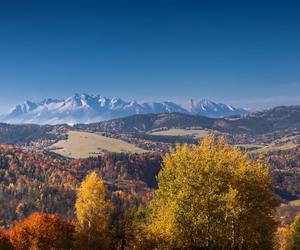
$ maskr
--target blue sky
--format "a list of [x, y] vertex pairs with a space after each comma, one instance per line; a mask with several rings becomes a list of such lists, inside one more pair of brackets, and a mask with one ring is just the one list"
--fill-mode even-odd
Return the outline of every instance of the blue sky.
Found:
[[216, 101], [255, 109], [281, 105], [300, 104], [300, 4], [295, 1], [167, 1], [163, 0], [141, 1], [62, 1], [0, 1], [0, 112], [4, 112], [15, 104], [28, 99], [35, 101], [48, 97], [58, 98], [68, 96], [77, 92], [82, 93], [101, 94], [109, 97], [114, 96], [140, 101], [169, 100], [184, 103], [190, 98], [199, 99], [205, 97]]

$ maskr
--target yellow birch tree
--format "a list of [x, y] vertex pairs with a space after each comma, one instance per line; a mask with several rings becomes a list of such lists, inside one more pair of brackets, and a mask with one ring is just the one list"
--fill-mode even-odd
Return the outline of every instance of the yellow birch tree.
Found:
[[76, 213], [78, 224], [77, 230], [78, 244], [80, 249], [108, 249], [110, 240], [109, 225], [109, 217], [112, 207], [111, 203], [106, 200], [107, 192], [104, 183], [101, 179], [96, 172], [92, 172], [92, 173], [88, 175], [82, 183], [77, 193], [76, 208]]
[[273, 216], [277, 205], [277, 201], [270, 192], [271, 182], [268, 165], [258, 160], [254, 161], [250, 160], [247, 155], [236, 147], [229, 145], [223, 137], [216, 140], [213, 135], [209, 135], [198, 145], [192, 147], [185, 145], [176, 149], [164, 157], [162, 169], [158, 176], [158, 189], [154, 195], [154, 199], [150, 206], [151, 212], [147, 229], [148, 233], [158, 240], [159, 248], [202, 249], [271, 249], [276, 226]]

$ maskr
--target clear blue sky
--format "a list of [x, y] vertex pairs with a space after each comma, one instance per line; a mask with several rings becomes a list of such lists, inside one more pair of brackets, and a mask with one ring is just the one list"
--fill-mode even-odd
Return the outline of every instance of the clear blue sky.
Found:
[[102, 94], [108, 96], [119, 96], [125, 99], [134, 99], [139, 101], [170, 100], [183, 103], [190, 98], [198, 99], [204, 97], [217, 101], [244, 107], [261, 108], [285, 104], [300, 104], [300, 1], [199, 1], [180, 0], [118, 1], [75, 1], [51, 0], [27, 1], [0, 1], [0, 112], [4, 112], [13, 105], [28, 99], [35, 101], [48, 97], [66, 97], [77, 92], [81, 93]]

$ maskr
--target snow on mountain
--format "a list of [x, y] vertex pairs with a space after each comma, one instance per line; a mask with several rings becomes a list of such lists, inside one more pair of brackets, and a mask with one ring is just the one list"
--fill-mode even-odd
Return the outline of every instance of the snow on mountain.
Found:
[[207, 99], [203, 99], [197, 102], [196, 102], [192, 99], [191, 99], [188, 105], [187, 109], [190, 113], [194, 114], [198, 114], [210, 117], [221, 117], [233, 115], [241, 115], [249, 113], [247, 110], [240, 108], [236, 108], [230, 105], [220, 103], [216, 103], [211, 101]]
[[8, 114], [0, 116], [0, 121], [8, 123], [25, 123], [48, 124], [69, 123], [67, 124], [84, 123], [91, 123], [136, 114], [159, 113], [168, 113], [175, 112], [196, 114], [214, 117], [219, 117], [247, 113], [247, 111], [224, 104], [218, 104], [208, 100], [204, 99], [198, 102], [191, 100], [187, 109], [173, 102], [155, 102], [139, 103], [135, 101], [128, 102], [117, 97], [109, 98], [98, 95], [76, 94], [65, 99], [51, 99], [49, 98], [37, 103], [27, 101], [14, 107]]

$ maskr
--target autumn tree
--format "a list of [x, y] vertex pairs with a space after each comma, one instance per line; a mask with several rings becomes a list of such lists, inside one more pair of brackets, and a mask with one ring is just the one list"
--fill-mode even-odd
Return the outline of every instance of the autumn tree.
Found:
[[179, 146], [173, 151], [165, 156], [163, 160], [163, 167], [158, 176], [158, 188], [154, 195], [154, 199], [150, 206], [150, 222], [147, 228], [147, 232], [158, 240], [158, 244], [169, 249], [175, 248], [228, 249], [272, 249], [272, 245], [276, 224], [273, 216], [277, 205], [277, 201], [270, 192], [271, 182], [268, 165], [258, 160], [249, 160], [247, 154], [241, 151], [236, 147], [229, 145], [223, 137], [217, 139], [212, 135], [208, 135], [199, 145], [191, 146]]
[[276, 238], [276, 242], [277, 248], [275, 249], [282, 250], [292, 250], [293, 244], [291, 236], [291, 231], [289, 226], [282, 226], [284, 227], [280, 227], [277, 229]]
[[59, 216], [51, 214], [35, 213], [25, 219], [17, 223], [14, 227], [9, 230], [8, 235], [14, 249], [19, 250], [35, 249], [38, 250], [63, 249], [73, 249], [73, 235], [75, 231], [73, 224], [64, 220]]
[[100, 177], [98, 176], [96, 172], [92, 172], [92, 173], [88, 175], [82, 183], [77, 193], [76, 208], [76, 214], [78, 222], [77, 234], [78, 240], [78, 244], [80, 249], [108, 249], [110, 241], [109, 224], [109, 216], [112, 209], [111, 203], [106, 199], [107, 193], [104, 183]]
[[293, 247], [294, 250], [299, 250], [300, 248], [300, 214], [298, 214], [295, 219], [291, 226], [291, 235], [292, 239]]

